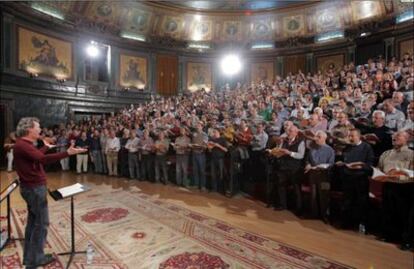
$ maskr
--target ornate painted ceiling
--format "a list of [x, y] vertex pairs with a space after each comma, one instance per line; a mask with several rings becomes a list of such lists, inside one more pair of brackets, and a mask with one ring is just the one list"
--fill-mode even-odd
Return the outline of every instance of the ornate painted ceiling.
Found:
[[[125, 33], [145, 37], [147, 41], [165, 38], [186, 42], [214, 43], [212, 44], [286, 40], [301, 37], [311, 37], [324, 33], [337, 30], [357, 28], [361, 25], [371, 21], [379, 21], [394, 16], [411, 7], [412, 3], [405, 4], [398, 0], [370, 1], [263, 1], [237, 0], [227, 0], [225, 1], [158, 1], [154, 2], [146, 1], [43, 1], [29, 2], [17, 4], [31, 8], [38, 7], [60, 14], [64, 20], [80, 28], [84, 27], [106, 33], [118, 35]], [[36, 11], [37, 15], [42, 16], [46, 19], [52, 19], [48, 16]]]
[[186, 0], [182, 1], [160, 1], [161, 4], [181, 8], [186, 8], [194, 10], [203, 11], [217, 12], [228, 11], [258, 11], [278, 9], [295, 7], [300, 5], [309, 4], [313, 2], [319, 2], [319, 0], [302, 1], [298, 0], [283, 1], [279, 0], [238, 0], [204, 1], [189, 1]]

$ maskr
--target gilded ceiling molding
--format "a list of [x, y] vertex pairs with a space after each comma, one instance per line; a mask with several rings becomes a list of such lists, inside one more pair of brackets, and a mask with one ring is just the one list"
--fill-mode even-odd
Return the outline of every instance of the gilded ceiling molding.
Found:
[[[319, 35], [335, 31], [356, 32], [367, 30], [373, 31], [379, 27], [381, 21], [388, 21], [405, 10], [412, 7], [412, 3], [402, 3], [398, 0], [366, 1], [301, 1], [293, 5], [284, 4], [279, 8], [260, 8], [256, 11], [245, 7], [261, 7], [253, 0], [241, 0], [236, 2], [226, 1], [198, 1], [206, 7], [199, 10], [190, 7], [198, 5], [196, 1], [184, 1], [179, 2], [159, 1], [155, 2], [135, 1], [55, 1], [35, 2], [47, 8], [63, 14], [64, 20], [75, 25], [75, 27], [118, 36], [122, 31], [142, 36], [149, 42], [154, 42], [168, 47], [176, 45], [180, 47], [191, 42], [209, 43], [213, 46], [221, 47], [221, 44], [250, 44], [257, 41], [267, 41], [290, 46], [299, 46], [303, 44], [307, 44], [309, 39]], [[33, 8], [32, 2], [14, 2], [17, 11]], [[268, 1], [269, 6], [277, 6], [277, 1]], [[37, 13], [42, 19], [49, 20], [48, 16]]]

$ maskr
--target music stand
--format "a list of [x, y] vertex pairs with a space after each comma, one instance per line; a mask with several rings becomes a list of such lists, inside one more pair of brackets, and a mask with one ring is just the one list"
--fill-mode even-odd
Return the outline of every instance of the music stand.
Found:
[[74, 255], [79, 254], [85, 254], [87, 251], [76, 251], [75, 246], [75, 232], [74, 225], [75, 227], [74, 220], [74, 196], [79, 194], [90, 190], [90, 188], [86, 186], [79, 183], [62, 188], [52, 191], [49, 190], [49, 193], [54, 200], [57, 201], [65, 199], [70, 197], [71, 201], [71, 250], [67, 252], [62, 253], [58, 253], [58, 255], [70, 255], [66, 268], [68, 269], [72, 261]]
[[10, 194], [19, 186], [19, 182], [16, 178], [10, 185], [0, 192], [0, 203], [4, 201], [6, 198], [7, 202], [7, 238], [4, 242], [0, 247], [0, 250], [4, 250], [3, 249], [9, 242], [18, 240], [20, 241], [25, 239], [23, 238], [11, 238], [11, 205]]

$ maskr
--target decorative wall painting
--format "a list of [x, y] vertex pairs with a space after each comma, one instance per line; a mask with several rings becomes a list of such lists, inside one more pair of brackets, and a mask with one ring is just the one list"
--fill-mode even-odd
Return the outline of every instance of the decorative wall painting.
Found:
[[207, 63], [193, 63], [189, 62], [188, 64], [187, 62], [187, 89], [192, 92], [194, 92], [203, 88], [207, 91], [207, 92], [211, 90], [212, 84], [212, 75], [211, 64]]
[[29, 30], [18, 26], [18, 68], [26, 71], [31, 74], [36, 75], [40, 74], [54, 77], [60, 80], [72, 78], [73, 70], [72, 43], [67, 41]]
[[144, 57], [140, 57], [122, 54], [120, 55], [119, 82], [120, 86], [124, 88], [135, 89], [140, 89], [140, 90], [144, 89], [147, 83], [147, 59]]

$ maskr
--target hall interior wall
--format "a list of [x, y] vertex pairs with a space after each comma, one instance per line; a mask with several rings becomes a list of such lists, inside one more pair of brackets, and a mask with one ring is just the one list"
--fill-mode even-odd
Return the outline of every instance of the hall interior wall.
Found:
[[[172, 95], [187, 91], [187, 63], [210, 63], [212, 70], [212, 87], [218, 89], [228, 82], [250, 83], [251, 77], [251, 68], [253, 63], [270, 62], [274, 64], [274, 74], [283, 76], [290, 72], [296, 72], [300, 69], [305, 72], [314, 72], [320, 69], [320, 59], [328, 56], [337, 59], [341, 56], [344, 63], [368, 57], [367, 51], [378, 53], [397, 55], [413, 47], [413, 31], [409, 25], [385, 30], [372, 36], [351, 40], [347, 39], [310, 46], [293, 46], [260, 51], [243, 50], [243, 68], [240, 74], [230, 78], [223, 76], [219, 66], [219, 61], [224, 51], [216, 50], [199, 52], [169, 47], [156, 46], [140, 42], [116, 39], [110, 35], [80, 31], [56, 24], [51, 24], [36, 18], [28, 18], [2, 11], [1, 16], [1, 101], [7, 111], [7, 118], [2, 129], [7, 133], [12, 130], [20, 117], [30, 115], [36, 115], [47, 125], [65, 122], [78, 112], [109, 113], [130, 104], [148, 101], [151, 95], [157, 94]], [[19, 70], [17, 62], [17, 30], [18, 26], [28, 28], [46, 35], [70, 41], [73, 46], [73, 77], [62, 83], [57, 82], [55, 78], [41, 76], [31, 79], [26, 71]], [[83, 60], [85, 46], [91, 39], [111, 46], [109, 82], [85, 81]], [[146, 58], [147, 62], [147, 85], [144, 91], [126, 91], [119, 85], [120, 55], [125, 54]], [[167, 68], [168, 87], [162, 87], [159, 78], [161, 68]], [[170, 62], [163, 64], [159, 61], [161, 55], [168, 55]], [[370, 50], [373, 46], [379, 50]]]

